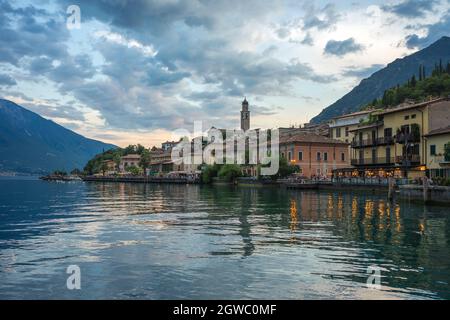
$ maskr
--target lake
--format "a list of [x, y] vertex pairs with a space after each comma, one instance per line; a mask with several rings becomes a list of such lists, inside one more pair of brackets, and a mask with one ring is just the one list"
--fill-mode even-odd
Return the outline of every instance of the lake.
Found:
[[[400, 201], [390, 204], [384, 195], [370, 192], [288, 191], [272, 187], [265, 188], [214, 186], [67, 182], [60, 183], [26, 179], [12, 179], [0, 178], [0, 299], [103, 299], [107, 298], [120, 299], [450, 299], [450, 207], [428, 206]], [[69, 290], [66, 286], [68, 265], [79, 265], [81, 290]], [[382, 287], [374, 288], [367, 285], [368, 271], [378, 271]]]

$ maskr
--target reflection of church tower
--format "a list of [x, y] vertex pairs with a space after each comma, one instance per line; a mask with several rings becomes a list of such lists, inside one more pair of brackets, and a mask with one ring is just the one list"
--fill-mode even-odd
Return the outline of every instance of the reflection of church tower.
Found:
[[249, 105], [246, 99], [246, 97], [242, 103], [241, 118], [241, 128], [244, 132], [245, 131], [249, 130], [250, 126], [250, 113], [249, 108], [248, 110]]

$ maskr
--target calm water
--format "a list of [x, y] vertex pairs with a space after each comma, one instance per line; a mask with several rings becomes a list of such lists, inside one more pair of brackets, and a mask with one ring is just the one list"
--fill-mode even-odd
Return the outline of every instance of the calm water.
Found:
[[[0, 184], [0, 298], [77, 298], [214, 299], [273, 299], [380, 299], [450, 299], [450, 209], [443, 207], [428, 207], [402, 202], [391, 205], [381, 196], [365, 193], [284, 191], [274, 188], [257, 189], [248, 188], [86, 183], [51, 183], [39, 181], [1, 179]], [[81, 269], [81, 290], [67, 290], [66, 285], [66, 267], [76, 263]], [[378, 290], [366, 288], [367, 267], [372, 265], [381, 267], [382, 289]]]

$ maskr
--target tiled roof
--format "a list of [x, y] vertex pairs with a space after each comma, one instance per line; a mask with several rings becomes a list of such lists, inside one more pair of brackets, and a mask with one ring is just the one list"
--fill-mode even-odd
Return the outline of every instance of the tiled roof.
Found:
[[450, 133], [450, 126], [449, 126], [445, 128], [436, 129], [431, 131], [427, 134], [424, 136], [432, 136], [437, 135]]
[[365, 111], [360, 111], [348, 114], [346, 114], [339, 116], [334, 117], [331, 119], [338, 119], [350, 117], [361, 115], [368, 114], [376, 110], [363, 110]]
[[407, 105], [405, 106], [398, 106], [393, 108], [389, 108], [384, 110], [376, 114], [384, 115], [382, 114], [387, 114], [391, 113], [398, 112], [411, 109], [422, 107], [424, 107], [431, 104], [448, 100], [447, 98], [439, 98], [437, 99], [436, 99], [419, 103]]
[[333, 144], [337, 144], [348, 145], [348, 143], [342, 141], [329, 138], [321, 135], [310, 133], [301, 133], [303, 134], [299, 134], [289, 137], [288, 136], [280, 138], [280, 144], [299, 143], [314, 143]]
[[136, 159], [142, 157], [138, 154], [129, 154], [124, 156], [120, 157], [123, 159]]

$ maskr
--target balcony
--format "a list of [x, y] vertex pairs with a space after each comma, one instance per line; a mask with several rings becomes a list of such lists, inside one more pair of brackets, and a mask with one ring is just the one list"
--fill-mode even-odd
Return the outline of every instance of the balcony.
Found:
[[405, 166], [408, 166], [414, 164], [420, 164], [421, 161], [420, 156], [419, 154], [414, 154], [410, 155], [396, 156], [396, 162], [397, 164], [401, 164]]
[[389, 145], [394, 144], [394, 138], [392, 136], [389, 136], [385, 137], [381, 137], [377, 139], [377, 145]]
[[359, 166], [378, 165], [393, 165], [394, 163], [393, 158], [379, 157], [377, 158], [373, 158], [355, 159], [351, 159], [351, 165], [355, 166]]
[[379, 145], [387, 145], [394, 144], [394, 138], [392, 137], [379, 137], [381, 138], [362, 140], [356, 140], [352, 141], [351, 146], [353, 148], [358, 148], [371, 147]]
[[368, 139], [366, 140], [356, 140], [352, 141], [351, 146], [353, 148], [357, 148], [370, 147], [375, 145], [375, 141], [377, 140]]

